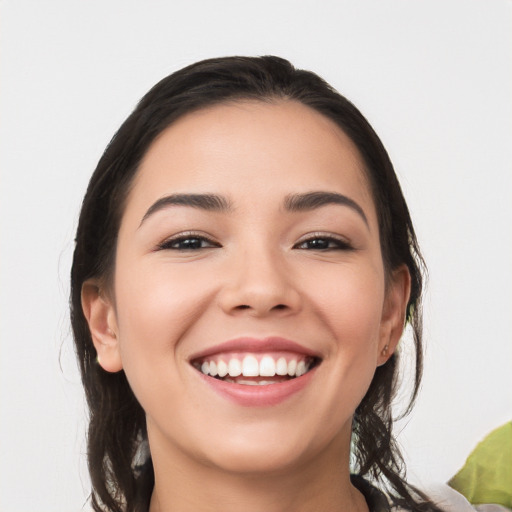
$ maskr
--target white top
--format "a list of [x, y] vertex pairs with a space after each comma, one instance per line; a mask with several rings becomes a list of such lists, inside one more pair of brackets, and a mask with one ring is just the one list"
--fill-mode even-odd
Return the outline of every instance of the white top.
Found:
[[[509, 512], [511, 510], [501, 505], [491, 504], [473, 505], [461, 494], [446, 484], [432, 484], [423, 491], [431, 500], [445, 512]], [[404, 509], [397, 507], [393, 508], [393, 512], [409, 512]]]

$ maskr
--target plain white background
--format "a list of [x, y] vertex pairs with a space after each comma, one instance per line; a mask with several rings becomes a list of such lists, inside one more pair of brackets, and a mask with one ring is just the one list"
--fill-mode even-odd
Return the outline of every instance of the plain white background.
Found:
[[399, 174], [430, 270], [426, 309], [427, 359], [422, 393], [412, 416], [398, 428], [413, 482], [444, 482], [458, 470], [477, 441], [511, 417], [512, 209], [512, 3], [508, 0], [243, 1], [3, 0], [1, 5], [1, 207], [0, 497], [1, 512], [80, 511], [89, 490], [85, 463], [85, 408], [75, 363], [67, 315], [68, 277], [79, 206], [89, 177], [106, 143], [140, 97], [159, 79], [184, 65], [203, 58], [236, 54], [279, 54], [297, 65], [319, 73], [360, 107], [384, 141]]

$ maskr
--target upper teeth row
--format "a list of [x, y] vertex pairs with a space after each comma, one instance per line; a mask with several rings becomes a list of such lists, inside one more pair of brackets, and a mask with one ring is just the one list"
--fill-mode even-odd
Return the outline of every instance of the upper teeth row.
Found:
[[270, 356], [264, 356], [259, 363], [255, 356], [248, 355], [241, 361], [236, 358], [231, 358], [227, 363], [221, 359], [217, 363], [214, 361], [204, 361], [201, 365], [200, 369], [203, 374], [207, 375], [223, 377], [227, 375], [231, 377], [237, 377], [241, 375], [248, 377], [259, 377], [257, 376], [271, 377], [276, 375], [283, 376], [288, 375], [292, 377], [298, 377], [304, 374], [308, 370], [308, 366], [304, 360], [292, 359], [288, 361], [282, 356], [276, 360]]

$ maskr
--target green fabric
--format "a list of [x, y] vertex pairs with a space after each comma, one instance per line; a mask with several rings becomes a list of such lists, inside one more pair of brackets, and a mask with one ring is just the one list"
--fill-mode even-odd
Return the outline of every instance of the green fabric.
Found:
[[509, 422], [490, 433], [483, 441], [479, 443], [469, 456], [464, 466], [448, 483], [453, 488], [465, 496], [473, 504], [493, 503], [512, 508], [512, 422]]

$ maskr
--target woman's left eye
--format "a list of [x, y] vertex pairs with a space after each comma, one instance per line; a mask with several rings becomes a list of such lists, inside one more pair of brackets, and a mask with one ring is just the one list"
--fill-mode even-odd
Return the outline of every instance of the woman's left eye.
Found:
[[166, 240], [160, 244], [159, 243], [158, 249], [165, 250], [190, 251], [195, 251], [207, 248], [219, 247], [220, 245], [205, 237], [191, 234], [192, 235], [183, 235]]
[[353, 250], [353, 247], [345, 240], [333, 237], [332, 236], [318, 235], [299, 242], [293, 247], [298, 249], [313, 250], [322, 251], [337, 250], [341, 250], [345, 251], [349, 250]]

